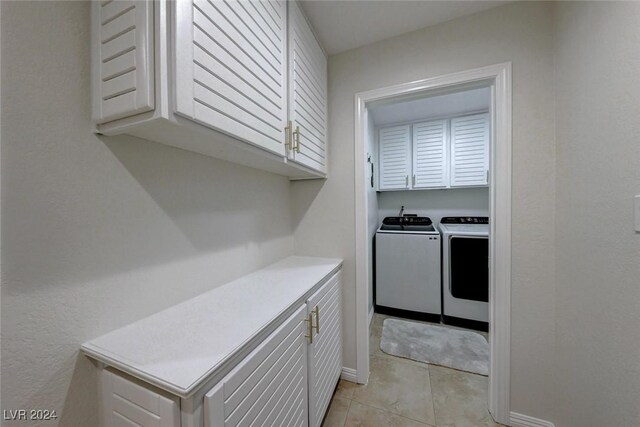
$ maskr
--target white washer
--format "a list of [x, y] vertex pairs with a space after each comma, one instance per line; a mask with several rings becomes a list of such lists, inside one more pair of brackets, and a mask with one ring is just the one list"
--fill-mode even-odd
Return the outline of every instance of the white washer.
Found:
[[406, 217], [387, 217], [377, 232], [375, 249], [376, 255], [376, 276], [375, 297], [376, 311], [380, 313], [440, 322], [441, 310], [441, 267], [440, 234], [427, 217]]
[[489, 292], [489, 272], [488, 249], [489, 230], [488, 217], [443, 217], [439, 226], [442, 236], [442, 267], [443, 319], [444, 323], [475, 327], [479, 329], [484, 329], [488, 326], [489, 314], [488, 300]]

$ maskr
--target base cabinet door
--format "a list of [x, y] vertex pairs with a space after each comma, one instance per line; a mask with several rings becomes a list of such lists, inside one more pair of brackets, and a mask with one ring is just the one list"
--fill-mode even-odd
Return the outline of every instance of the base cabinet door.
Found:
[[307, 300], [307, 312], [313, 327], [310, 332], [312, 337], [308, 352], [309, 378], [309, 425], [313, 427], [320, 426], [331, 399], [334, 390], [342, 370], [342, 315], [341, 300], [342, 296], [341, 281], [341, 273], [340, 271]]
[[300, 308], [209, 392], [205, 396], [205, 427], [258, 426], [271, 426], [275, 425], [304, 427], [308, 425], [307, 353], [307, 339], [306, 305]]
[[101, 427], [180, 427], [180, 406], [178, 398], [143, 386], [134, 381], [117, 374], [108, 369], [103, 369], [100, 374], [101, 420]]

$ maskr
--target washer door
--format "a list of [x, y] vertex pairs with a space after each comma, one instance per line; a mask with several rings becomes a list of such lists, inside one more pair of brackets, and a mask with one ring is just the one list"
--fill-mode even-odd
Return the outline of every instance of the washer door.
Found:
[[451, 295], [455, 298], [483, 302], [488, 302], [489, 298], [489, 264], [488, 237], [477, 236], [452, 236], [450, 240], [450, 289]]

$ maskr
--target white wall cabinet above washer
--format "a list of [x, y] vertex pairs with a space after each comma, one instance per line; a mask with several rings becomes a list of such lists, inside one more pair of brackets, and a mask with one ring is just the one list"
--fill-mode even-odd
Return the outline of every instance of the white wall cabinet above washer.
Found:
[[379, 172], [378, 191], [433, 189], [486, 186], [488, 182], [490, 129], [489, 113], [482, 113], [457, 117], [384, 127], [379, 129]]
[[135, 1], [94, 2], [92, 35], [93, 115], [97, 132], [105, 135], [128, 134], [248, 166], [296, 178], [324, 177], [326, 173], [326, 58], [298, 5], [283, 0], [215, 2], [203, 0], [161, 1]]
[[447, 120], [438, 120], [412, 124], [412, 144], [413, 171], [412, 188], [416, 189], [425, 188], [443, 188], [447, 186], [449, 169], [447, 160], [448, 124]]
[[411, 174], [411, 161], [412, 157], [411, 150], [411, 127], [407, 125], [387, 127], [379, 129], [379, 190], [403, 190], [410, 189], [410, 185], [409, 178]]

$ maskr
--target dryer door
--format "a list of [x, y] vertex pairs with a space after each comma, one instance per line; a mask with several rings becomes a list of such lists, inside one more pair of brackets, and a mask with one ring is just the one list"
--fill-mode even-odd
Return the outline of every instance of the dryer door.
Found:
[[489, 298], [489, 278], [488, 237], [474, 236], [452, 236], [450, 240], [450, 291], [453, 297], [460, 299], [483, 302], [488, 302]]

